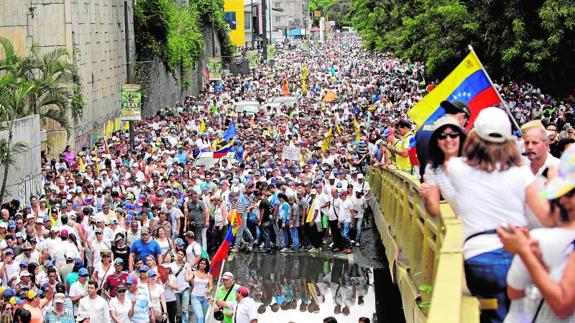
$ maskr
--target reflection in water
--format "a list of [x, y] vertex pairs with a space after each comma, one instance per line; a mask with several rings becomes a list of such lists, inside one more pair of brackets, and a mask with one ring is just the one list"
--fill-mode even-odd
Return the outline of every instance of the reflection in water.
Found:
[[357, 322], [360, 317], [364, 316], [371, 319], [375, 314], [375, 294], [373, 288], [373, 275], [371, 269], [360, 267], [356, 264], [350, 264], [347, 259], [316, 257], [305, 254], [277, 254], [235, 254], [233, 259], [225, 263], [224, 271], [231, 271], [235, 276], [238, 283], [250, 288], [251, 295], [259, 305], [260, 322], [272, 322], [276, 323], [293, 322], [321, 322], [324, 317], [335, 316], [339, 322]]

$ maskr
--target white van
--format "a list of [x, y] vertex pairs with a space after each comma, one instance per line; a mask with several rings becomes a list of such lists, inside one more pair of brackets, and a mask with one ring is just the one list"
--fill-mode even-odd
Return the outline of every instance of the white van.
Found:
[[260, 109], [260, 105], [258, 101], [240, 101], [234, 103], [234, 111], [238, 114], [245, 112], [248, 114], [258, 114]]
[[291, 96], [279, 96], [281, 97], [276, 97], [272, 99], [272, 103], [276, 103], [283, 104], [290, 108], [293, 108], [296, 104], [300, 103], [299, 102], [298, 98]]
[[235, 155], [233, 152], [229, 152], [226, 154], [222, 156], [214, 156], [214, 152], [201, 152], [195, 160], [194, 165], [196, 167], [203, 166], [207, 169], [209, 169], [213, 167], [217, 162], [221, 162], [224, 159], [228, 160], [228, 163], [233, 163], [231, 162], [235, 159]]

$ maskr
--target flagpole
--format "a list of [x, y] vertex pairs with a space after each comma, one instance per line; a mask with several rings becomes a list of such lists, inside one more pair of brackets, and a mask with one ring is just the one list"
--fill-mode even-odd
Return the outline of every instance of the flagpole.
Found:
[[489, 75], [486, 71], [482, 63], [473, 48], [471, 44], [468, 44], [468, 49], [474, 54], [478, 61], [482, 70], [486, 76], [491, 85], [495, 90], [495, 92], [502, 103], [505, 109], [510, 117], [513, 124], [515, 126], [517, 130], [521, 130], [519, 125], [512, 114], [508, 106], [506, 101], [502, 98], [498, 90], [495, 86]]
[[[223, 270], [225, 263], [227, 259], [223, 259], [216, 287], [214, 294], [214, 300], [215, 298], [215, 293], [217, 293], [221, 280], [222, 275], [224, 271]], [[206, 314], [206, 319], [209, 318], [209, 322], [213, 322], [213, 316], [214, 304], [211, 304], [207, 313]]]

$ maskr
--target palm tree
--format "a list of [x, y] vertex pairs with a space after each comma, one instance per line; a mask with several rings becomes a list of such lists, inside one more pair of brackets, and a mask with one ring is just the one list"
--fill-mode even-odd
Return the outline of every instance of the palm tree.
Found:
[[15, 164], [15, 154], [19, 153], [28, 147], [28, 143], [20, 142], [13, 143], [13, 128], [14, 122], [17, 118], [18, 112], [23, 110], [29, 103], [29, 97], [34, 88], [34, 86], [28, 82], [20, 82], [12, 76], [8, 74], [0, 78], [0, 119], [6, 121], [0, 127], [0, 131], [7, 131], [8, 137], [0, 139], [0, 165], [4, 165], [2, 184], [0, 190], [0, 205], [2, 205], [6, 190], [8, 176], [10, 167]]
[[12, 156], [23, 147], [20, 143], [12, 144], [12, 128], [14, 120], [34, 114], [39, 114], [41, 120], [44, 124], [47, 118], [56, 122], [70, 134], [69, 114], [75, 122], [81, 117], [84, 101], [79, 89], [79, 78], [77, 70], [74, 65], [68, 61], [68, 52], [64, 49], [57, 49], [41, 54], [37, 46], [33, 46], [24, 57], [17, 55], [12, 44], [8, 39], [0, 37], [0, 44], [4, 53], [4, 58], [0, 60], [0, 121], [5, 123], [2, 130], [8, 130], [8, 138], [0, 142], [0, 165], [4, 165], [4, 176], [2, 185], [0, 189], [0, 206], [6, 190], [7, 177], [11, 163], [15, 163]]

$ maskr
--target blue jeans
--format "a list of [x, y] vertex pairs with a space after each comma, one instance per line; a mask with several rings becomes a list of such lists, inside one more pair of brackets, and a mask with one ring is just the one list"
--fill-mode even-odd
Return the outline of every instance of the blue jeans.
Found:
[[286, 223], [285, 228], [280, 229], [282, 230], [282, 234], [284, 242], [284, 244], [283, 244], [285, 248], [289, 248], [289, 237], [290, 233], [289, 224], [288, 226]]
[[190, 290], [191, 289], [187, 288], [181, 293], [176, 293], [177, 300], [180, 303], [182, 316], [182, 322], [187, 322], [189, 321], [190, 301]]
[[243, 215], [242, 216], [242, 224], [238, 229], [235, 238], [234, 248], [238, 249], [241, 245], [241, 244], [244, 240], [243, 237], [244, 233], [248, 235], [247, 236], [249, 243], [253, 243], [253, 237], [250, 231], [248, 230], [247, 225], [247, 216]]
[[208, 306], [208, 302], [206, 297], [200, 296], [196, 296], [192, 295], [191, 298], [191, 304], [192, 310], [197, 321], [197, 323], [205, 323], [205, 317], [207, 312]]
[[347, 243], [351, 242], [350, 241], [349, 233], [351, 224], [350, 222], [343, 222], [341, 232], [342, 236]]
[[289, 231], [290, 231], [290, 235], [292, 240], [292, 249], [296, 249], [299, 248], [299, 243], [298, 228], [296, 227], [291, 227]]
[[355, 241], [359, 242], [361, 237], [361, 230], [363, 222], [363, 217], [356, 219], [355, 230], [356, 228], [356, 234]]
[[507, 314], [509, 303], [506, 293], [506, 276], [514, 256], [501, 248], [475, 256], [469, 259], [465, 260], [465, 272], [468, 287], [472, 295], [484, 298], [496, 298], [498, 303], [498, 310], [485, 310], [481, 311], [481, 322], [497, 323], [502, 322]]

